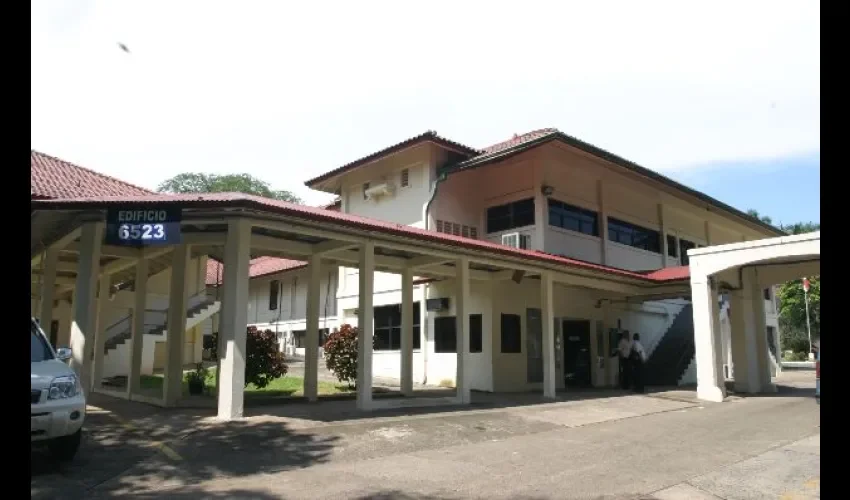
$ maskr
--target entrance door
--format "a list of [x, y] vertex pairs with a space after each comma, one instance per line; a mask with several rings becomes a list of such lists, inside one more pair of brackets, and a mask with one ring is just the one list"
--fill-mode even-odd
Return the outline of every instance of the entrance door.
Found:
[[564, 369], [565, 385], [569, 387], [591, 387], [591, 370], [592, 366], [591, 359], [590, 339], [591, 325], [589, 320], [563, 320], [562, 325], [564, 352]]

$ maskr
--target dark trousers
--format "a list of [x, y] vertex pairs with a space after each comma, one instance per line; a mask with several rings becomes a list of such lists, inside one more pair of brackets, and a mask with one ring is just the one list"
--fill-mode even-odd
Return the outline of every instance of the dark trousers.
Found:
[[643, 371], [643, 362], [638, 360], [630, 362], [631, 366], [633, 386], [635, 392], [641, 393], [644, 392]]
[[628, 390], [631, 385], [631, 363], [629, 359], [625, 357], [619, 356], [619, 381], [621, 389]]

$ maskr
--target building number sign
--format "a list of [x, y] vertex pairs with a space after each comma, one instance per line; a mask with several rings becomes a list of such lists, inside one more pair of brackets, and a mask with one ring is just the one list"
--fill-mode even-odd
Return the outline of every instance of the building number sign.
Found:
[[110, 210], [107, 216], [107, 243], [125, 246], [140, 246], [160, 244], [178, 244], [180, 239], [180, 210], [171, 208], [166, 209], [142, 207], [144, 208], [125, 208]]

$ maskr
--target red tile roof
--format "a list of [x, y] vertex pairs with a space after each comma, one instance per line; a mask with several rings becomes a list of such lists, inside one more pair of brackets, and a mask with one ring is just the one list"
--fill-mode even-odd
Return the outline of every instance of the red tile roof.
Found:
[[522, 134], [516, 134], [510, 139], [487, 147], [481, 150], [481, 156], [485, 156], [503, 151], [546, 136], [558, 133], [558, 130], [554, 128], [545, 128]]
[[[249, 277], [254, 278], [286, 271], [290, 271], [302, 268], [309, 264], [304, 261], [277, 258], [263, 256], [251, 260], [249, 266]], [[207, 260], [206, 279], [206, 284], [209, 286], [217, 285], [223, 281], [223, 264], [216, 260], [211, 258]]]
[[103, 196], [129, 196], [154, 194], [151, 191], [99, 173], [31, 149], [31, 198], [61, 198]]
[[646, 276], [657, 281], [672, 281], [690, 279], [689, 266], [679, 266], [677, 267], [670, 267], [661, 269], [646, 273]]
[[547, 264], [600, 272], [655, 284], [659, 281], [644, 274], [553, 255], [537, 251], [514, 248], [482, 240], [470, 239], [390, 222], [367, 218], [320, 208], [301, 205], [240, 193], [208, 193], [204, 194], [156, 194], [144, 196], [114, 196], [31, 201], [31, 209], [81, 209], [88, 208], [103, 209], [110, 206], [132, 203], [147, 203], [165, 205], [179, 205], [186, 208], [205, 208], [238, 207], [268, 212], [382, 233], [473, 250], [480, 250]]

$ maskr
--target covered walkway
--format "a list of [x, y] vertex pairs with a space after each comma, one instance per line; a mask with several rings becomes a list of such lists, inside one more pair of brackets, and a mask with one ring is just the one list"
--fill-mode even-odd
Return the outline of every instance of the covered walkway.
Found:
[[[401, 393], [412, 396], [413, 285], [415, 277], [453, 281], [455, 289], [453, 308], [457, 319], [457, 357], [456, 396], [442, 401], [420, 401], [424, 404], [470, 403], [469, 340], [470, 286], [471, 281], [539, 280], [543, 337], [543, 396], [556, 398], [553, 292], [555, 286], [591, 290], [605, 308], [604, 300], [652, 298], [687, 295], [687, 273], [642, 274], [505, 246], [236, 193], [194, 195], [161, 195], [43, 200], [32, 200], [32, 265], [37, 301], [32, 308], [43, 324], [49, 324], [55, 298], [73, 292], [73, 320], [71, 330], [72, 364], [87, 389], [99, 386], [106, 337], [98, 322], [98, 308], [114, 287], [134, 290], [136, 310], [146, 310], [146, 280], [152, 268], [170, 267], [170, 288], [167, 324], [166, 359], [162, 397], [147, 402], [174, 407], [182, 397], [183, 362], [182, 351], [188, 305], [187, 263], [193, 256], [208, 255], [224, 262], [223, 293], [220, 315], [220, 363], [217, 393], [218, 418], [228, 420], [243, 416], [249, 262], [253, 257], [268, 256], [308, 261], [309, 270], [304, 394], [309, 401], [317, 400], [320, 277], [323, 263], [359, 268], [358, 326], [363, 331], [373, 331], [374, 272], [398, 273], [402, 280]], [[372, 401], [372, 344], [366, 335], [360, 336], [356, 406], [360, 411], [384, 407]], [[126, 398], [138, 399], [144, 317], [136, 314], [133, 322]], [[120, 222], [121, 211], [165, 214], [152, 239], [142, 238], [139, 226]]]
[[739, 393], [772, 392], [776, 390], [771, 378], [767, 333], [765, 322], [763, 291], [767, 287], [808, 276], [820, 275], [820, 231], [811, 233], [689, 250], [697, 372], [697, 394], [700, 399], [720, 402], [726, 397], [725, 377], [723, 369], [719, 312], [721, 295], [728, 296], [730, 307], [732, 357], [732, 369], [735, 391]]

